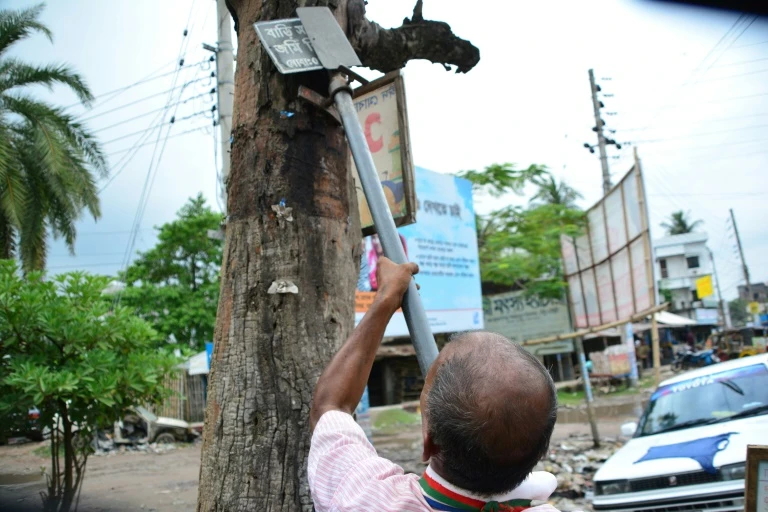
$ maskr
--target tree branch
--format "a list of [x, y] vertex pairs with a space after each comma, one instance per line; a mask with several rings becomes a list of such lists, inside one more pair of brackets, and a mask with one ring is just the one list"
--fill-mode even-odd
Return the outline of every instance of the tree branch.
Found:
[[363, 65], [385, 73], [404, 67], [409, 60], [423, 59], [442, 64], [449, 71], [449, 65], [456, 65], [456, 72], [465, 73], [471, 70], [480, 60], [480, 52], [472, 43], [454, 35], [449, 25], [443, 22], [424, 20], [422, 13], [422, 0], [418, 0], [414, 10], [412, 19], [405, 18], [402, 26], [392, 29], [385, 29], [376, 23], [365, 19], [365, 0], [349, 0], [347, 9], [349, 22], [349, 38]]

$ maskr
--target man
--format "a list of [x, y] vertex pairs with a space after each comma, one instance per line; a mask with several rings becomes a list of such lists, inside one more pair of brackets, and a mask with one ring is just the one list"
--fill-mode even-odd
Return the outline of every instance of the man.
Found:
[[[412, 276], [418, 272], [416, 264], [397, 265], [383, 257], [379, 260], [378, 277], [379, 289], [375, 299], [362, 321], [329, 364], [317, 383], [310, 415], [313, 432], [308, 464], [308, 478], [316, 511], [455, 511], [464, 510], [491, 511], [520, 510], [530, 507], [532, 500], [545, 501], [557, 486], [555, 476], [544, 472], [531, 472], [537, 462], [546, 454], [556, 418], [556, 391], [548, 372], [535, 357], [500, 335], [484, 332], [464, 334], [446, 346], [428, 372], [421, 396], [423, 460], [430, 463], [422, 477], [404, 474], [402, 468], [379, 456], [351, 415], [361, 397], [387, 324], [400, 305]], [[529, 510], [554, 511], [550, 505], [542, 505]]]

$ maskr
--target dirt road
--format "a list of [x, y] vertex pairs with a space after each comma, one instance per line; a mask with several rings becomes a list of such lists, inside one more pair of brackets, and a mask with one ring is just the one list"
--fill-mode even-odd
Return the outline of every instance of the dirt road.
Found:
[[[200, 455], [200, 444], [188, 445], [176, 445], [175, 449], [164, 453], [128, 452], [94, 456], [90, 458], [80, 500], [80, 510], [87, 512], [144, 510], [159, 511], [193, 510], [196, 502]], [[41, 466], [48, 467], [50, 459], [37, 454], [46, 443], [31, 443], [22, 445], [0, 447], [0, 510], [40, 510], [39, 493], [45, 489], [45, 483], [40, 471]], [[410, 424], [374, 431], [374, 442], [381, 455], [403, 466], [406, 471], [421, 473], [425, 467], [419, 460], [421, 449], [421, 424]], [[621, 423], [636, 418], [637, 398], [617, 400], [602, 400], [597, 407], [601, 437], [618, 437]], [[560, 442], [574, 435], [589, 435], [589, 425], [584, 423], [586, 416], [582, 409], [561, 409], [551, 448], [556, 451]]]

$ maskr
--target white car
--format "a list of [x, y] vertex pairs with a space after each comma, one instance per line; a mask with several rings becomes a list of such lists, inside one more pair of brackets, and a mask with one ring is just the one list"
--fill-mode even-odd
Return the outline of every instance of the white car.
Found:
[[705, 510], [720, 511], [743, 511], [746, 450], [748, 444], [766, 444], [768, 440], [768, 354], [733, 360], [688, 372], [663, 382], [653, 394], [639, 422], [622, 425], [622, 433], [634, 437], [604, 464], [595, 475], [593, 505], [595, 511], [615, 511], [674, 512]]

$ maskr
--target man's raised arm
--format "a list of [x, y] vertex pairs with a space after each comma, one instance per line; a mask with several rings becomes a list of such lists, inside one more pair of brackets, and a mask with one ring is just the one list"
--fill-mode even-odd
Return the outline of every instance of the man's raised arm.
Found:
[[325, 412], [336, 410], [352, 414], [361, 399], [379, 346], [389, 320], [401, 305], [403, 297], [414, 274], [418, 273], [418, 266], [414, 263], [397, 265], [387, 258], [381, 257], [378, 262], [377, 274], [378, 290], [374, 301], [360, 323], [323, 372], [316, 385], [310, 415], [310, 425], [312, 430]]

